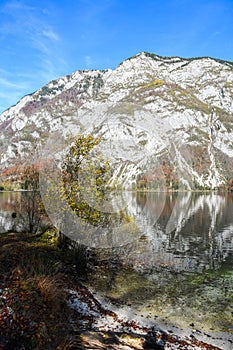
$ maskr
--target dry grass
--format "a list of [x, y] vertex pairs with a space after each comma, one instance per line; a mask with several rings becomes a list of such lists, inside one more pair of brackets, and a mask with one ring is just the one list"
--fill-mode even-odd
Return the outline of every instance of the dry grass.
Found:
[[[47, 245], [43, 240], [27, 241], [23, 235], [9, 234], [0, 236], [0, 288], [3, 295], [4, 305], [0, 304], [1, 314], [0, 326], [1, 330], [0, 349], [43, 349], [54, 350], [65, 339], [70, 331], [69, 316], [69, 309], [66, 302], [66, 278], [63, 272], [66, 268], [62, 259], [62, 254], [55, 245], [53, 246]], [[7, 308], [13, 311], [10, 315]]]

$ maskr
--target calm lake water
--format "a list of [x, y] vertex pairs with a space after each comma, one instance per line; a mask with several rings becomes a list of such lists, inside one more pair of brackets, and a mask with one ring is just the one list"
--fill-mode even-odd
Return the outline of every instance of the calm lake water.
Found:
[[16, 228], [16, 223], [18, 222], [18, 218], [16, 221], [12, 216], [12, 213], [20, 210], [21, 194], [20, 192], [0, 192], [0, 233], [3, 233]]
[[141, 234], [126, 244], [111, 250], [112, 260], [120, 260], [125, 268], [118, 270], [111, 265], [105, 272], [96, 270], [95, 275], [91, 274], [88, 285], [102, 295], [108, 297], [114, 303], [128, 307], [138, 315], [147, 315], [148, 321], [155, 322], [161, 321], [170, 323], [179, 327], [190, 328], [190, 323], [194, 328], [207, 332], [225, 332], [226, 337], [232, 336], [233, 323], [233, 194], [199, 193], [190, 193], [131, 193], [127, 194], [128, 215], [133, 215], [140, 229]]
[[[96, 269], [87, 280], [87, 285], [102, 295], [109, 298], [114, 303], [128, 307], [139, 315], [147, 315], [150, 320], [155, 322], [159, 319], [169, 322], [179, 327], [188, 327], [191, 323], [198, 329], [205, 331], [222, 331], [228, 334], [233, 333], [233, 195], [229, 193], [220, 194], [214, 193], [140, 193], [126, 192], [124, 196], [124, 201], [127, 205], [127, 212], [129, 216], [134, 218], [134, 225], [138, 229], [125, 236], [121, 234], [113, 239], [115, 243], [110, 249], [97, 249], [100, 256], [110, 262], [104, 271]], [[0, 193], [0, 233], [14, 228], [15, 222], [11, 215], [19, 206], [21, 193]], [[114, 268], [114, 261], [121, 262], [123, 269]]]

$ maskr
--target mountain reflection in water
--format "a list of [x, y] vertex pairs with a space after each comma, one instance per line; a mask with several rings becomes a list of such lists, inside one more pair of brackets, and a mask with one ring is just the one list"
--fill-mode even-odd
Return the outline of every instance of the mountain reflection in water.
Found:
[[19, 192], [0, 192], [0, 233], [4, 233], [9, 231], [12, 230], [16, 230], [16, 226], [18, 225], [18, 217], [17, 219], [12, 216], [12, 213], [16, 211], [20, 211], [21, 193]]
[[[130, 243], [120, 246], [108, 251], [102, 251], [103, 261], [107, 261], [113, 255], [113, 265], [109, 264], [108, 269], [97, 269], [89, 273], [87, 286], [105, 298], [110, 299], [112, 303], [128, 308], [129, 313], [133, 312], [140, 317], [144, 317], [152, 324], [168, 323], [182, 328], [190, 328], [190, 324], [195, 324], [196, 329], [208, 332], [222, 332], [221, 337], [233, 341], [232, 330], [233, 278], [233, 194], [201, 193], [149, 193], [129, 192], [124, 194], [129, 216], [133, 216], [142, 235], [135, 234], [135, 240]], [[114, 267], [114, 260], [122, 262], [123, 268], [118, 269]], [[232, 342], [227, 349], [231, 349]]]
[[190, 192], [182, 193], [132, 193], [131, 204], [128, 211], [137, 218], [137, 222], [145, 236], [145, 240], [139, 240], [138, 245], [138, 250], [141, 254], [134, 254], [133, 266], [140, 266], [144, 269], [161, 266], [165, 266], [173, 270], [182, 271], [193, 271], [200, 272], [204, 269], [218, 269], [221, 265], [233, 251], [233, 196], [230, 194], [224, 194], [210, 193], [202, 194]]
[[[101, 260], [108, 263], [101, 268], [92, 268], [87, 271], [86, 282], [87, 286], [101, 295], [123, 306], [130, 305], [130, 311], [154, 319], [158, 322], [158, 317], [180, 327], [188, 327], [192, 321], [198, 329], [209, 331], [216, 331], [227, 332], [222, 336], [227, 338], [232, 331], [233, 279], [233, 195], [229, 193], [218, 194], [214, 193], [162, 193], [122, 192], [120, 196], [127, 210], [128, 217], [133, 218], [133, 226], [136, 230], [129, 233], [128, 237], [117, 228], [114, 236], [110, 236], [115, 244], [108, 249], [101, 249], [98, 240], [98, 234], [94, 237], [98, 244], [97, 255]], [[12, 229], [16, 222], [12, 217], [19, 199], [20, 193], [0, 193], [0, 226], [1, 231]], [[18, 203], [17, 210], [21, 208]]]
[[[118, 247], [118, 253], [124, 255], [125, 263], [138, 269], [144, 270], [153, 268], [164, 267], [177, 271], [193, 271], [200, 272], [206, 269], [217, 269], [230, 258], [233, 251], [233, 195], [229, 193], [206, 193], [182, 192], [170, 193], [160, 192], [156, 193], [134, 192], [123, 192], [121, 195], [126, 206], [128, 215], [133, 218], [138, 229], [128, 234], [118, 231], [112, 239], [113, 247]], [[12, 218], [12, 212], [19, 210], [20, 197], [27, 194], [22, 193], [0, 193], [0, 232], [5, 232], [21, 226], [17, 218]], [[127, 249], [128, 253], [124, 254]]]

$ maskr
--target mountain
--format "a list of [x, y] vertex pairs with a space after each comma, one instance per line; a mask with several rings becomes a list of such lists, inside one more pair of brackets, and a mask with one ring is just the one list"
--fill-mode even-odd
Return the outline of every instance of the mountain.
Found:
[[54, 142], [68, 133], [89, 133], [103, 138], [102, 151], [109, 160], [113, 169], [112, 182], [124, 187], [135, 188], [156, 188], [165, 186], [175, 189], [182, 188], [191, 189], [220, 187], [232, 182], [233, 157], [233, 63], [207, 57], [189, 59], [177, 57], [162, 57], [155, 54], [143, 52], [122, 62], [113, 70], [80, 70], [51, 82], [34, 93], [24, 97], [16, 104], [0, 115], [0, 166], [3, 180], [11, 170], [13, 175], [18, 165], [30, 160], [35, 161], [39, 151], [43, 153], [49, 140], [55, 135]]

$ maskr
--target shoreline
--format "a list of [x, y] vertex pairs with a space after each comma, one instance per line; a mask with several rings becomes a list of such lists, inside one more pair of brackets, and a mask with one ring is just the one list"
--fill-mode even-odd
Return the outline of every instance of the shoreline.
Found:
[[[126, 349], [195, 350], [231, 350], [233, 342], [233, 333], [208, 333], [195, 329], [194, 324], [190, 329], [177, 327], [159, 318], [150, 320], [148, 311], [138, 315], [130, 306], [117, 305], [90, 287], [86, 287], [82, 274], [82, 267], [77, 262], [71, 251], [60, 250], [50, 233], [45, 233], [43, 237], [37, 237], [12, 233], [1, 236], [0, 255], [1, 259], [0, 270], [0, 298], [2, 302], [0, 308], [1, 318], [0, 323], [2, 334], [0, 341], [0, 349], [18, 349], [19, 345], [27, 349], [35, 348], [53, 350], [64, 350], [63, 344], [73, 343], [73, 347], [66, 349], [111, 349], [115, 350]], [[85, 266], [83, 272], [85, 277]]]
[[[200, 190], [202, 189], [198, 189], [184, 190], [186, 189], [178, 190], [174, 190], [170, 189], [164, 190], [160, 190], [152, 189], [148, 190], [136, 189], [113, 189], [112, 192], [122, 192], [141, 193], [188, 193], [215, 193], [219, 194], [224, 193], [233, 193], [233, 190], [221, 189], [206, 189]], [[17, 189], [13, 189], [11, 190], [0, 190], [0, 193], [5, 193], [24, 192], [32, 192], [36, 190]], [[35, 191], [40, 193], [39, 189]]]
[[[194, 324], [192, 328], [181, 328], [173, 325], [158, 318], [153, 322], [148, 320], [148, 315], [146, 314], [138, 316], [131, 308], [126, 306], [120, 307], [116, 306], [92, 289], [84, 287], [84, 296], [89, 298], [83, 298], [82, 293], [80, 291], [70, 291], [72, 301], [70, 306], [80, 314], [83, 312], [83, 316], [89, 316], [92, 320], [92, 331], [97, 332], [111, 332], [124, 333], [146, 337], [156, 338], [155, 343], [159, 341], [160, 336], [162, 335], [164, 339], [164, 349], [167, 349], [168, 344], [181, 344], [186, 341], [187, 349], [203, 349], [214, 349], [231, 350], [233, 342], [233, 333], [217, 332], [205, 332], [194, 328]], [[83, 331], [89, 331], [89, 329], [84, 327]]]

